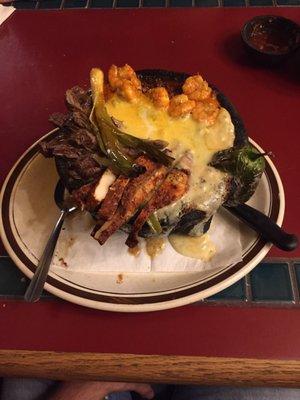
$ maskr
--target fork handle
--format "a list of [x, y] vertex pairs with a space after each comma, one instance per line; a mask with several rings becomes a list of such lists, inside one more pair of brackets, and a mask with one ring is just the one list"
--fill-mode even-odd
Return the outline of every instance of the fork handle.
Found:
[[34, 302], [39, 300], [41, 296], [48, 273], [49, 269], [60, 232], [65, 218], [68, 212], [65, 210], [61, 210], [59, 218], [49, 238], [43, 253], [38, 264], [37, 268], [24, 296], [24, 299], [29, 302]]

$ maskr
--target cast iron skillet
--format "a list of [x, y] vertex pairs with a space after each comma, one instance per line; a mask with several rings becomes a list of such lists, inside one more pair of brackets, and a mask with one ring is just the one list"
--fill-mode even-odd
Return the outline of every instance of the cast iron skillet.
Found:
[[[147, 90], [158, 86], [162, 86], [166, 87], [168, 91], [172, 94], [178, 94], [182, 93], [182, 86], [184, 82], [190, 75], [183, 73], [163, 70], [155, 69], [151, 69], [147, 70], [143, 70], [136, 72], [143, 85], [143, 89]], [[235, 128], [235, 138], [234, 145], [239, 147], [244, 145], [248, 143], [248, 137], [242, 120], [234, 107], [224, 94], [215, 87], [210, 84], [208, 85], [215, 91], [218, 100], [221, 106], [227, 110], [230, 114], [233, 123]]]

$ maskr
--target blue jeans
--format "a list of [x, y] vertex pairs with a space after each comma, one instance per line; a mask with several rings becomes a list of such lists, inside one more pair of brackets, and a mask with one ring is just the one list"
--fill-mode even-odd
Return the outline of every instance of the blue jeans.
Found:
[[[186, 385], [155, 385], [154, 388], [156, 394], [155, 399], [160, 400], [300, 400], [300, 389], [278, 388], [249, 388], [227, 387], [213, 387]], [[54, 387], [56, 383], [52, 381], [39, 379], [3, 379], [0, 400], [29, 400], [46, 399], [47, 393]], [[129, 392], [123, 392], [121, 393], [113, 393], [108, 396], [109, 400], [132, 400], [133, 398]]]

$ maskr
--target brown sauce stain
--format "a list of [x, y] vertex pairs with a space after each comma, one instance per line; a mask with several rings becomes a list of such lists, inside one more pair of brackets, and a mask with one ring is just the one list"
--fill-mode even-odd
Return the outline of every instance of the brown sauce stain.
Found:
[[124, 280], [124, 277], [122, 273], [121, 273], [117, 275], [117, 278], [116, 283], [118, 284], [122, 284]]
[[68, 266], [68, 265], [66, 261], [65, 262], [64, 258], [60, 257], [62, 258], [59, 258], [59, 260], [61, 264], [61, 266], [65, 267], [66, 269]]
[[146, 239], [146, 249], [147, 253], [151, 258], [152, 259], [162, 252], [165, 246], [165, 238], [160, 236], [156, 236], [158, 237], [151, 237]]
[[66, 240], [61, 242], [60, 246], [60, 250], [59, 255], [61, 256], [59, 259], [59, 261], [64, 260], [64, 258], [67, 258], [69, 254], [69, 250], [71, 249], [75, 242], [75, 238], [73, 237], [71, 237], [67, 239]]
[[75, 238], [71, 237], [70, 237], [68, 241], [67, 246], [68, 248], [72, 247], [75, 241]]
[[134, 256], [138, 256], [140, 254], [141, 250], [139, 246], [136, 246], [132, 248], [128, 248], [128, 252], [132, 255]]

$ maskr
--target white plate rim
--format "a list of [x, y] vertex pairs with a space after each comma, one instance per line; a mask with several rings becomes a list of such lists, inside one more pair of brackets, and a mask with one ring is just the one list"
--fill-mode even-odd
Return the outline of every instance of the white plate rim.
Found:
[[[230, 274], [226, 279], [202, 291], [174, 299], [170, 299], [166, 301], [161, 301], [150, 303], [134, 304], [108, 303], [96, 300], [84, 298], [64, 291], [48, 283], [45, 284], [45, 289], [51, 293], [70, 302], [91, 308], [109, 311], [122, 312], [145, 312], [161, 310], [173, 308], [196, 302], [213, 295], [218, 292], [226, 288], [236, 282], [252, 270], [265, 256], [271, 248], [271, 244], [266, 243], [260, 250], [248, 263], [234, 273]], [[275, 221], [280, 227], [282, 224], [285, 206], [285, 199], [283, 186], [277, 170], [270, 158], [266, 157], [267, 164], [270, 168], [275, 178], [278, 189], [278, 203], [278, 213]], [[33, 274], [31, 270], [22, 262], [13, 249], [7, 237], [1, 212], [0, 225], [0, 232], [3, 243], [8, 253], [14, 262], [18, 267], [27, 277], [31, 278]], [[1, 211], [3, 210], [3, 203], [4, 195], [11, 177], [20, 163], [29, 152], [36, 147], [38, 143], [54, 133], [58, 129], [54, 129], [32, 144], [21, 156], [14, 165], [7, 176], [3, 185], [0, 196], [0, 201]], [[259, 151], [263, 152], [260, 146], [256, 144], [253, 140], [249, 140]]]

